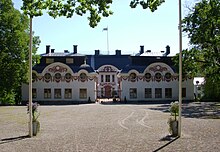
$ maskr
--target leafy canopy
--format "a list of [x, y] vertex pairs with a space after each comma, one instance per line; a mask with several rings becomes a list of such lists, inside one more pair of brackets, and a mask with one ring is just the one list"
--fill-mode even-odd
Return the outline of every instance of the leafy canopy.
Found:
[[[220, 84], [220, 0], [203, 0], [200, 2], [195, 4], [195, 5], [191, 11], [183, 20], [183, 32], [187, 33], [190, 40], [191, 49], [183, 50], [183, 73], [189, 75], [204, 76], [207, 81], [206, 85], [212, 85], [216, 86], [215, 92], [219, 97], [220, 91], [220, 86], [216, 84]], [[177, 55], [174, 60], [178, 63]]]
[[[31, 17], [39, 16], [43, 15], [43, 10], [47, 10], [47, 13], [54, 18], [61, 16], [66, 16], [67, 18], [71, 18], [75, 14], [82, 16], [86, 14], [90, 14], [88, 18], [89, 22], [89, 25], [94, 28], [100, 21], [102, 17], [107, 17], [113, 14], [113, 13], [110, 9], [110, 5], [111, 5], [113, 1], [111, 0], [23, 0], [23, 5], [21, 9], [23, 10], [25, 14], [27, 14]], [[135, 8], [137, 5], [141, 5], [144, 9], [149, 8], [152, 12], [156, 10], [158, 6], [162, 4], [165, 0], [132, 0], [130, 3], [131, 8]]]
[[148, 8], [153, 12], [158, 9], [156, 8], [159, 6], [164, 2], [166, 1], [164, 0], [140, 0], [142, 1], [136, 0], [132, 0], [130, 3], [130, 7], [132, 8], [136, 8], [137, 5], [141, 5], [143, 9], [147, 9]]
[[[0, 72], [0, 103], [6, 104], [10, 103], [13, 104], [17, 96], [20, 96], [18, 91], [21, 84], [27, 80], [28, 63], [29, 39], [29, 21], [28, 17], [20, 12], [14, 8], [11, 0], [1, 0], [0, 3]], [[39, 37], [34, 37], [35, 42], [33, 48], [33, 53], [36, 53], [37, 49], [37, 46], [40, 42]]]
[[21, 9], [25, 12], [24, 13], [29, 15], [30, 17], [39, 16], [43, 15], [43, 10], [47, 10], [48, 14], [54, 18], [61, 16], [65, 16], [68, 18], [70, 18], [75, 14], [82, 16], [85, 14], [89, 13], [90, 15], [88, 18], [90, 27], [94, 27], [97, 26], [98, 22], [100, 22], [101, 18], [101, 16], [106, 17], [113, 14], [113, 12], [109, 10], [112, 0], [23, 0], [23, 5]]

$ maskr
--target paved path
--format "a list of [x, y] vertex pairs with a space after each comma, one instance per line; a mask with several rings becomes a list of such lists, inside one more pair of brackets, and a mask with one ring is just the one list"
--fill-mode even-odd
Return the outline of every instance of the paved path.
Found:
[[26, 113], [26, 107], [0, 107], [0, 151], [3, 152], [43, 151], [47, 151], [94, 152], [134, 152], [157, 151], [193, 151], [205, 152], [209, 151], [216, 152], [220, 151], [220, 119], [212, 119], [220, 116], [218, 106], [216, 109], [209, 106], [210, 105], [196, 104], [188, 104], [183, 106], [182, 131], [182, 137], [175, 140], [167, 137], [168, 133], [168, 128], [167, 121], [169, 117], [168, 105], [157, 104], [151, 105], [126, 104], [116, 105], [89, 104], [87, 105], [51, 106], [40, 106], [40, 113], [41, 131], [36, 137], [30, 138], [26, 138], [28, 131], [28, 116]]

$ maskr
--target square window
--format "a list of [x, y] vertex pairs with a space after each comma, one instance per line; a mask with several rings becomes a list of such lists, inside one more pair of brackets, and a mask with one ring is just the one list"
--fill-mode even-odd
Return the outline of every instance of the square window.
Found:
[[137, 98], [137, 88], [130, 88], [129, 93], [130, 91], [130, 98], [133, 99]]
[[54, 62], [54, 58], [46, 58], [46, 64], [49, 64]]
[[36, 99], [37, 97], [37, 89], [36, 88], [32, 88], [32, 98]]
[[56, 99], [60, 99], [61, 97], [61, 89], [54, 89], [54, 98]]
[[44, 89], [44, 98], [47, 99], [51, 98], [51, 89]]
[[165, 88], [165, 98], [172, 98], [172, 88]]
[[182, 97], [186, 97], [186, 88], [182, 88]]
[[110, 82], [110, 75], [106, 75], [105, 78], [105, 82]]
[[66, 58], [66, 62], [67, 64], [71, 64], [75, 62], [74, 61], [73, 58]]
[[155, 98], [162, 98], [162, 88], [155, 88]]
[[80, 89], [80, 99], [86, 99], [87, 97], [87, 89]]
[[64, 94], [65, 99], [71, 99], [72, 97], [72, 89], [65, 89], [65, 96]]
[[101, 82], [104, 82], [103, 78], [104, 79], [102, 74], [101, 76]]
[[112, 82], [115, 82], [115, 75], [112, 75]]
[[152, 89], [150, 88], [145, 88], [145, 98], [152, 98]]

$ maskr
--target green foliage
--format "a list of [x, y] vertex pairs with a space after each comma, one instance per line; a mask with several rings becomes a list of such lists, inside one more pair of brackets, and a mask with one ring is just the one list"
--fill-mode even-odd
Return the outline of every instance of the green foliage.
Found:
[[[182, 55], [183, 63], [183, 74], [190, 74], [193, 76], [203, 76], [207, 79], [209, 79], [205, 85], [212, 85], [220, 82], [220, 0], [203, 0], [200, 2], [195, 4], [195, 5], [189, 14], [183, 19], [182, 24], [183, 28], [183, 32], [187, 33], [190, 40], [191, 49], [187, 50], [183, 50], [183, 57]], [[178, 55], [174, 57], [174, 61], [178, 66]], [[217, 95], [220, 94], [218, 88], [214, 93]], [[206, 93], [210, 92], [206, 89]], [[205, 88], [209, 88], [208, 86]]]
[[[182, 64], [183, 68], [181, 69], [183, 70], [182, 73], [183, 78], [187, 77], [202, 76], [203, 76], [203, 71], [201, 71], [202, 69], [202, 63], [200, 62], [202, 58], [202, 56], [201, 52], [194, 48], [193, 48], [189, 50], [187, 49], [182, 51]], [[178, 72], [179, 72], [179, 53], [171, 59], [173, 60], [173, 61], [175, 65]]]
[[199, 3], [197, 3], [193, 9], [193, 12], [189, 14], [184, 18], [183, 23], [183, 31], [187, 33], [188, 33], [188, 37], [190, 38], [190, 42], [193, 47], [192, 51], [193, 53], [194, 58], [194, 62], [196, 62], [200, 63], [200, 67], [202, 72], [205, 76], [210, 76], [214, 78], [215, 79], [220, 79], [220, 1], [218, 0], [203, 0]]
[[15, 103], [15, 97], [16, 95], [13, 90], [9, 90], [11, 91], [9, 92], [4, 91], [0, 92], [0, 104], [3, 105], [14, 105]]
[[209, 78], [205, 78], [206, 82], [205, 80], [204, 92], [205, 96], [204, 95], [203, 99], [209, 99], [213, 100], [220, 101], [220, 81], [218, 80], [214, 80]]
[[132, 8], [136, 8], [137, 5], [141, 5], [143, 9], [147, 9], [148, 8], [153, 12], [158, 9], [156, 8], [159, 6], [164, 2], [166, 1], [164, 0], [140, 0], [142, 1], [138, 0], [132, 0], [130, 3], [130, 7]]
[[[13, 5], [11, 0], [1, 0], [0, 3], [0, 60], [0, 97], [1, 103], [15, 103], [15, 98], [20, 97], [18, 89], [20, 89], [21, 84], [27, 80], [28, 63], [29, 41], [29, 32], [28, 34], [29, 26], [29, 21], [26, 15], [20, 13], [18, 10], [14, 9]], [[36, 54], [37, 47], [39, 43], [36, 42], [40, 42], [38, 37], [36, 41], [33, 47]]]
[[169, 110], [170, 110], [172, 116], [174, 116], [174, 119], [176, 122], [179, 111], [179, 102], [177, 101], [173, 102], [172, 102]]
[[[62, 16], [66, 16], [67, 18], [71, 18], [75, 14], [81, 16], [90, 14], [89, 15], [88, 19], [89, 21], [89, 25], [94, 28], [100, 21], [102, 17], [107, 17], [113, 14], [113, 13], [110, 9], [110, 5], [112, 4], [112, 0], [23, 0], [23, 5], [21, 9], [25, 12], [24, 13], [32, 17], [42, 16], [43, 14], [43, 10], [46, 10], [48, 14], [54, 18]], [[148, 7], [153, 13], [157, 8], [157, 7], [161, 5], [165, 0], [131, 0], [130, 5], [131, 8], [135, 8], [138, 5], [142, 5], [143, 9], [147, 9]]]
[[28, 21], [27, 17], [23, 15], [18, 11], [14, 9], [11, 1], [9, 0], [2, 0], [0, 3], [0, 39], [0, 72], [1, 70], [0, 77], [0, 87], [1, 97], [0, 97], [2, 101], [10, 103], [14, 102], [14, 91], [20, 84], [20, 82], [24, 80], [24, 76], [26, 75], [27, 65], [24, 61], [28, 58], [26, 56], [28, 49], [28, 36], [25, 32], [25, 31], [28, 27]]
[[[37, 55], [37, 51], [41, 42], [40, 39], [40, 37], [39, 36], [33, 36], [33, 40], [32, 53], [32, 66], [36, 65], [36, 64], [40, 63], [40, 59], [41, 57], [38, 53]], [[34, 31], [33, 34], [34, 35]]]
[[48, 14], [54, 18], [55, 18], [59, 16], [65, 16], [68, 18], [70, 18], [75, 14], [82, 16], [86, 14], [90, 14], [89, 18], [88, 16], [89, 24], [92, 28], [93, 27], [97, 26], [101, 19], [101, 17], [108, 17], [108, 16], [113, 14], [114, 13], [108, 9], [110, 9], [110, 5], [112, 2], [112, 0], [102, 0], [98, 1], [90, 0], [23, 0], [23, 5], [21, 9], [23, 10], [25, 14], [27, 14], [31, 17], [37, 16], [41, 16], [43, 14], [43, 10], [47, 10]]

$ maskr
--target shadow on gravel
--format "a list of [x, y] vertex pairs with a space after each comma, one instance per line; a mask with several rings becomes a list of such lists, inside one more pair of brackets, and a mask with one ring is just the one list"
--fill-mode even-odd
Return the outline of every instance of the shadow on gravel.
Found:
[[[182, 116], [188, 118], [192, 118], [209, 119], [220, 119], [220, 103], [200, 102], [193, 103], [193, 102], [191, 103], [186, 103], [182, 104]], [[168, 112], [169, 114], [169, 109], [170, 105], [166, 104], [164, 105], [160, 105], [153, 108], [149, 108], [149, 109], [154, 110], [158, 110], [164, 112]]]
[[169, 145], [178, 139], [180, 137], [173, 137], [169, 135], [165, 137], [159, 140], [162, 141], [170, 141], [164, 145], [163, 145], [152, 152], [156, 152], [160, 150]]
[[3, 144], [16, 141], [21, 140], [28, 138], [30, 138], [29, 135], [24, 135], [26, 136], [21, 136], [9, 138], [5, 138], [0, 140], [0, 145]]

